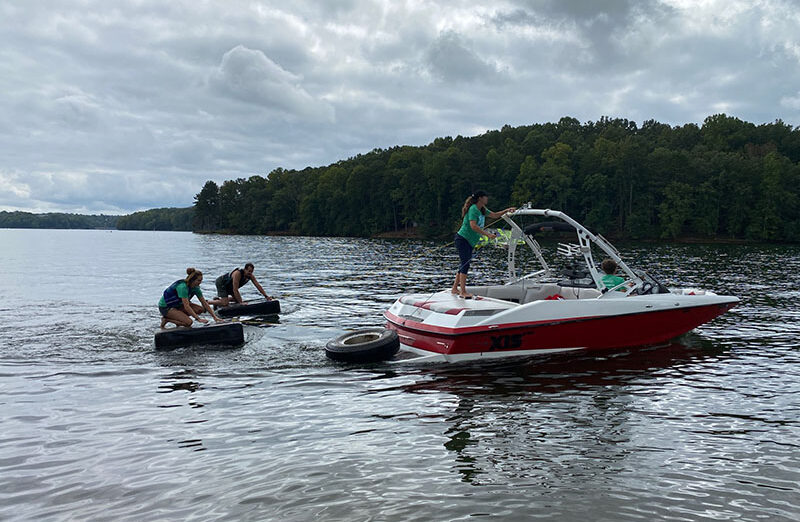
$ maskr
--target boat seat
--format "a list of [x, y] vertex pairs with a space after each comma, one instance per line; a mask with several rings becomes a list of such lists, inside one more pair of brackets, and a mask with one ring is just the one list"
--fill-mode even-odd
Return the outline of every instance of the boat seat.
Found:
[[508, 286], [502, 286], [488, 287], [486, 296], [488, 297], [516, 302], [521, 302], [525, 295], [526, 290], [523, 287], [514, 285]]
[[493, 285], [491, 286], [481, 286], [467, 287], [467, 291], [473, 295], [520, 303], [524, 297], [526, 289], [519, 285]]
[[545, 299], [554, 295], [560, 295], [561, 286], [554, 284], [541, 284], [528, 287], [524, 299], [524, 303]]
[[527, 286], [517, 285], [506, 285], [475, 287], [468, 287], [468, 291], [476, 295], [482, 296], [514, 302], [522, 304], [555, 296], [559, 296], [564, 299], [589, 299], [598, 297], [602, 294], [597, 290], [592, 288], [572, 287], [563, 287], [557, 284], [550, 283]]
[[561, 287], [559, 294], [565, 299], [590, 299], [599, 297], [602, 293], [594, 288], [572, 287]]
[[525, 295], [523, 303], [527, 303], [538, 300], [543, 300], [555, 296], [559, 296], [564, 299], [592, 299], [600, 296], [601, 294], [598, 290], [590, 288], [568, 287], [563, 287], [558, 284], [546, 284], [536, 285], [528, 288]]

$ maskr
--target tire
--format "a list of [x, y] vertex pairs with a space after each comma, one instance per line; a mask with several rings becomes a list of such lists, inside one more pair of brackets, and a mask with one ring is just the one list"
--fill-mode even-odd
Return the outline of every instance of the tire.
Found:
[[221, 317], [233, 317], [245, 315], [257, 316], [258, 315], [276, 315], [281, 313], [280, 303], [277, 299], [269, 300], [262, 299], [251, 301], [246, 304], [240, 304], [236, 303], [223, 307], [217, 308], [217, 315]]
[[326, 356], [333, 360], [343, 362], [376, 362], [390, 359], [399, 351], [399, 338], [396, 331], [382, 328], [370, 328], [349, 332], [328, 342], [326, 346]]
[[180, 327], [158, 330], [155, 334], [155, 350], [165, 350], [194, 345], [218, 345], [239, 346], [245, 343], [243, 328], [241, 323], [213, 323], [202, 326], [188, 327]]

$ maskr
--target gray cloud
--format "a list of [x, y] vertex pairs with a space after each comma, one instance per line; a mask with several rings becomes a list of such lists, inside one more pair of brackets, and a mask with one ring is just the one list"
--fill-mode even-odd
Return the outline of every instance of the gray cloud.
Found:
[[272, 0], [197, 3], [186, 0], [110, 3], [97, 0], [44, 0], [36, 2], [0, 2], [0, 201], [0, 209], [126, 212], [151, 207], [190, 204], [203, 183], [267, 173], [276, 167], [295, 168], [328, 164], [377, 147], [426, 143], [438, 136], [473, 135], [499, 126], [554, 121], [567, 114], [585, 122], [606, 115], [637, 120], [655, 119], [669, 124], [701, 123], [707, 115], [724, 112], [758, 124], [780, 118], [793, 125], [800, 125], [800, 15], [791, 1], [715, 0], [699, 3], [681, 1], [461, 0], [410, 4], [378, 0], [276, 2]]
[[426, 58], [432, 74], [448, 81], [493, 80], [496, 73], [495, 68], [478, 56], [475, 52], [471, 50], [460, 35], [452, 31], [448, 31], [441, 34], [429, 47]]
[[244, 102], [282, 111], [290, 115], [329, 121], [333, 121], [333, 109], [327, 104], [315, 99], [300, 85], [301, 79], [277, 65], [260, 51], [246, 48], [240, 45], [225, 53], [218, 69], [213, 72], [210, 81], [212, 87], [224, 94], [228, 94]]

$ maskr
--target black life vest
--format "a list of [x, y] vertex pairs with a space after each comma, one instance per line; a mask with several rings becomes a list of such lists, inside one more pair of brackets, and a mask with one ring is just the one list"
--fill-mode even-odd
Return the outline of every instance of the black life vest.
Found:
[[251, 280], [244, 274], [244, 269], [238, 268], [232, 271], [226, 275], [225, 283], [225, 287], [228, 295], [233, 295], [233, 273], [239, 270], [240, 276], [238, 287], [239, 289]]

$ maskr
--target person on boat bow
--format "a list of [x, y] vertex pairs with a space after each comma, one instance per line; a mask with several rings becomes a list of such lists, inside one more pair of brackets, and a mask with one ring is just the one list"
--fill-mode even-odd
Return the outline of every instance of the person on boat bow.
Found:
[[465, 298], [473, 297], [466, 290], [466, 279], [475, 246], [479, 241], [481, 236], [485, 236], [491, 239], [496, 238], [495, 234], [484, 230], [486, 216], [492, 219], [497, 219], [508, 213], [514, 212], [516, 208], [510, 207], [498, 212], [492, 212], [486, 206], [488, 202], [488, 195], [483, 191], [477, 191], [466, 199], [462, 209], [462, 224], [455, 236], [455, 245], [460, 259], [460, 263], [451, 292]]
[[243, 269], [237, 268], [230, 272], [219, 276], [215, 281], [218, 298], [209, 302], [213, 305], [218, 306], [227, 306], [230, 302], [230, 296], [232, 296], [235, 303], [243, 303], [239, 289], [246, 284], [251, 281], [262, 296], [268, 300], [274, 299], [268, 295], [253, 274], [254, 268], [253, 263], [246, 263]]
[[[160, 328], [164, 328], [169, 321], [179, 326], [190, 327], [193, 322], [192, 317], [199, 322], [208, 323], [206, 319], [200, 318], [198, 314], [208, 311], [212, 318], [217, 322], [223, 321], [214, 312], [203, 296], [200, 287], [203, 277], [202, 272], [193, 268], [186, 268], [187, 277], [176, 281], [165, 289], [158, 305], [162, 317]], [[193, 296], [197, 296], [203, 306], [189, 302]]]

